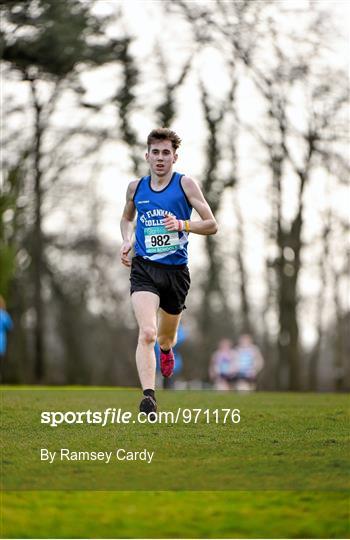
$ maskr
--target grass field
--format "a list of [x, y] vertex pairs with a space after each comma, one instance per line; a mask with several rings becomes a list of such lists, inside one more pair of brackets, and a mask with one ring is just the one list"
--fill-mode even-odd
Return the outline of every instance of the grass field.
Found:
[[[162, 410], [175, 411], [177, 407], [218, 409], [225, 408], [239, 408], [241, 416], [240, 424], [206, 423], [202, 417], [198, 424], [155, 425], [93, 426], [62, 425], [55, 428], [40, 425], [40, 411], [63, 411], [102, 410], [106, 407], [120, 407], [134, 412], [139, 395], [135, 390], [93, 389], [5, 388], [2, 392], [3, 429], [2, 476], [4, 490], [2, 494], [1, 535], [6, 538], [293, 538], [349, 538], [349, 524], [348, 397], [344, 395], [282, 394], [261, 393], [246, 395], [211, 392], [163, 392], [158, 397]], [[57, 450], [62, 446], [74, 449], [148, 448], [156, 452], [153, 464], [137, 463], [42, 463], [38, 457], [38, 448], [45, 447]]]

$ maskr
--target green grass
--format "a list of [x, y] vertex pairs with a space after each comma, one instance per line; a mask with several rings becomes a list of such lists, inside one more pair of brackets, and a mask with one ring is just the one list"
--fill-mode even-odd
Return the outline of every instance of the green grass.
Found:
[[[211, 392], [162, 392], [158, 396], [162, 410], [175, 410], [179, 406], [191, 408], [238, 408], [241, 412], [240, 424], [206, 423], [202, 417], [199, 424], [106, 426], [68, 425], [52, 428], [40, 425], [40, 412], [44, 410], [102, 410], [107, 407], [117, 407], [135, 412], [139, 395], [136, 390], [116, 389], [33, 389], [13, 389], [2, 391], [4, 442], [2, 454], [2, 476], [4, 488], [2, 504], [2, 536], [8, 538], [279, 538], [349, 538], [349, 512], [348, 397], [343, 395], [283, 394], [260, 393], [247, 395]], [[144, 463], [55, 463], [51, 465], [40, 462], [37, 450], [42, 447], [58, 450], [61, 446], [76, 450], [125, 448], [130, 449], [146, 448], [156, 452], [151, 466]]]
[[348, 538], [349, 499], [342, 493], [300, 492], [103, 492], [52, 492], [4, 493], [3, 534], [6, 538], [287, 538]]

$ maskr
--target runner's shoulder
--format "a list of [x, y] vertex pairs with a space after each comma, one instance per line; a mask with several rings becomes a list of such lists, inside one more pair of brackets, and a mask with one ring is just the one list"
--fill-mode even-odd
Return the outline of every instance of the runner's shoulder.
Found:
[[183, 175], [181, 178], [181, 184], [187, 196], [191, 194], [199, 193], [198, 192], [199, 189], [200, 191], [200, 187], [198, 181], [191, 177], [187, 175]]
[[133, 200], [135, 194], [138, 186], [141, 180], [141, 177], [140, 179], [134, 180], [129, 183], [127, 190], [127, 199], [129, 200]]
[[194, 179], [188, 175], [184, 174], [185, 175], [181, 176], [181, 182], [183, 186], [189, 186], [193, 184], [197, 184], [198, 186], [198, 182]]

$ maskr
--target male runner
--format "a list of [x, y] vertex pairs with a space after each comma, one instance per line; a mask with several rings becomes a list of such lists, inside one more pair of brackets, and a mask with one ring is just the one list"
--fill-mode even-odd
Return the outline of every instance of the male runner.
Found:
[[[147, 152], [145, 157], [150, 169], [150, 175], [130, 183], [127, 190], [125, 207], [121, 221], [121, 230], [123, 241], [120, 253], [122, 263], [131, 268], [131, 300], [139, 328], [139, 334], [136, 352], [136, 362], [144, 396], [140, 404], [140, 411], [149, 414], [157, 410], [155, 394], [155, 379], [156, 363], [154, 347], [157, 338], [160, 348], [160, 362], [161, 372], [164, 377], [171, 377], [174, 367], [174, 356], [172, 348], [176, 342], [177, 330], [190, 284], [190, 277], [188, 267], [187, 247], [189, 232], [204, 235], [216, 234], [218, 227], [211, 210], [198, 185], [192, 178], [173, 171], [173, 166], [178, 157], [176, 152], [182, 141], [175, 132], [165, 128], [157, 128], [150, 133], [147, 140]], [[135, 257], [130, 257], [134, 227], [133, 222], [137, 211]], [[190, 220], [193, 207], [202, 219], [194, 221]]]

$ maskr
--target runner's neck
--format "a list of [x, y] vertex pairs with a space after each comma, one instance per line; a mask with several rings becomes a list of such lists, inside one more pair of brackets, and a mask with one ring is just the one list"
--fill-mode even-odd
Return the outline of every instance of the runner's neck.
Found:
[[173, 173], [172, 169], [168, 174], [163, 177], [159, 177], [159, 176], [153, 173], [151, 175], [151, 187], [156, 191], [164, 189], [170, 182], [172, 178], [173, 174]]

